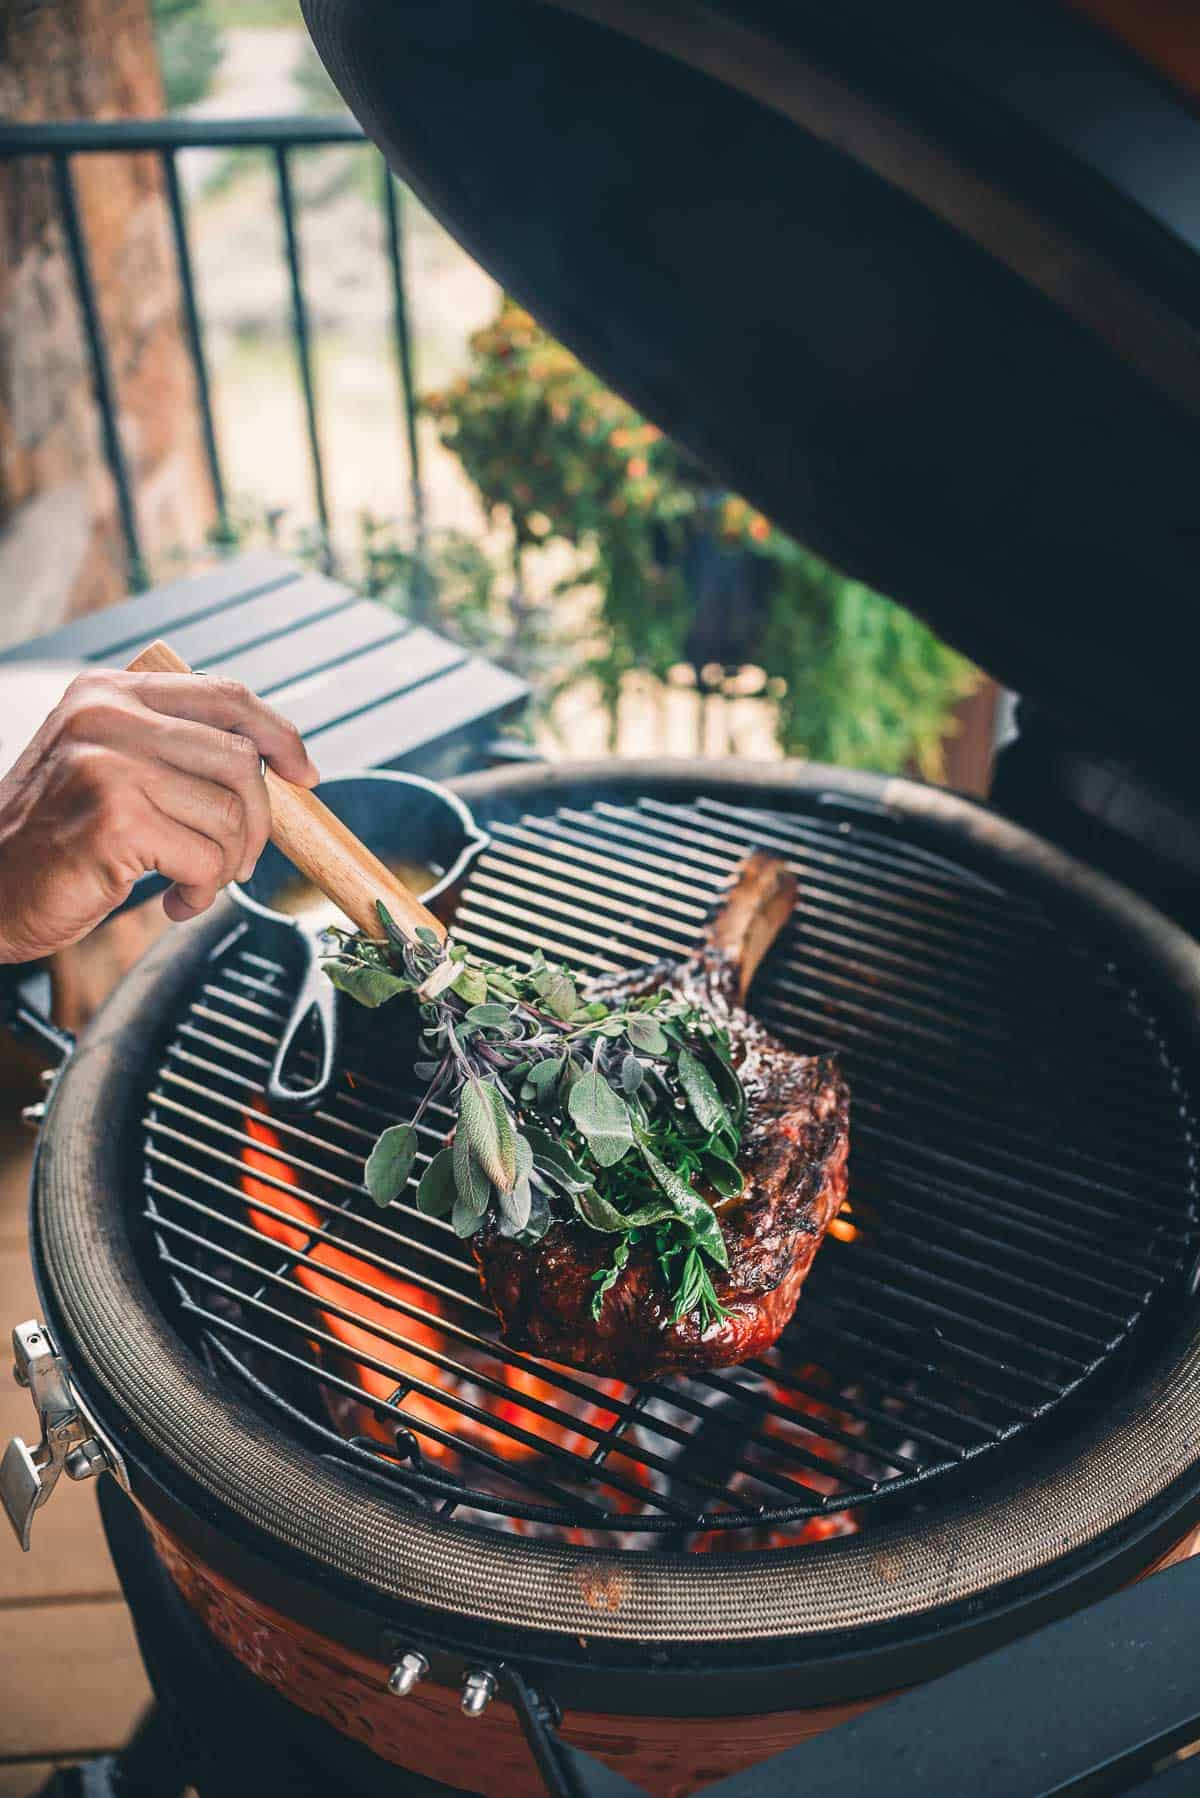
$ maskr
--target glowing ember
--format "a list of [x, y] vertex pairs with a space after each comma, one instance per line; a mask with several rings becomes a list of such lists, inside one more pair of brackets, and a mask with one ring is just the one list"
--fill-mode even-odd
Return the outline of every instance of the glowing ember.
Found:
[[[516, 1468], [554, 1449], [585, 1461], [615, 1422], [630, 1390], [616, 1379], [596, 1383], [596, 1403], [580, 1399], [531, 1369], [485, 1354], [456, 1335], [438, 1296], [324, 1236], [329, 1217], [300, 1193], [298, 1174], [286, 1158], [282, 1140], [258, 1099], [243, 1121], [250, 1142], [243, 1148], [241, 1187], [249, 1203], [247, 1217], [260, 1234], [298, 1258], [290, 1268], [291, 1277], [320, 1304], [315, 1322], [346, 1351], [344, 1359], [323, 1342], [312, 1342], [314, 1355], [331, 1361], [368, 1398], [391, 1408], [390, 1419], [369, 1404], [334, 1398], [330, 1410], [348, 1434], [368, 1435], [395, 1452], [397, 1428], [409, 1428], [419, 1435], [421, 1454], [444, 1474], [457, 1472], [478, 1489], [488, 1472], [455, 1445], [478, 1448]], [[854, 1435], [855, 1423], [835, 1407], [772, 1380], [760, 1426], [765, 1436], [836, 1461], [847, 1451], [807, 1429], [805, 1419], [823, 1419], [845, 1434]], [[856, 1531], [853, 1513], [843, 1512], [808, 1519], [787, 1530], [708, 1532], [688, 1544], [696, 1553], [791, 1545]], [[613, 1466], [650, 1496], [666, 1479], [636, 1458], [637, 1431], [629, 1436], [630, 1455], [614, 1451]], [[829, 1496], [838, 1490], [837, 1478], [782, 1459], [797, 1483]], [[605, 1497], [610, 1508], [632, 1516], [647, 1508], [635, 1494], [613, 1486]], [[834, 1221], [830, 1231], [851, 1242], [858, 1229], [843, 1217]], [[753, 1471], [734, 1474], [729, 1490], [734, 1497], [753, 1482]], [[540, 1533], [540, 1526], [515, 1517], [507, 1523], [516, 1533]], [[796, 1377], [806, 1385], [821, 1382], [820, 1369], [804, 1368]], [[596, 1539], [591, 1531], [570, 1529], [566, 1538], [581, 1543]], [[557, 1414], [550, 1418], [529, 1407], [541, 1403]], [[438, 1400], [438, 1391], [458, 1399], [458, 1404]]]
[[[539, 1455], [539, 1446], [498, 1430], [410, 1385], [413, 1381], [451, 1393], [461, 1390], [462, 1374], [439, 1364], [440, 1355], [509, 1388], [512, 1398], [484, 1390], [472, 1391], [472, 1403], [504, 1424], [575, 1454], [587, 1454], [594, 1446], [594, 1436], [534, 1412], [520, 1402], [524, 1398], [562, 1410], [562, 1391], [527, 1368], [483, 1357], [436, 1324], [442, 1310], [434, 1294], [321, 1237], [322, 1215], [296, 1191], [297, 1173], [283, 1157], [281, 1140], [258, 1103], [245, 1117], [245, 1128], [254, 1145], [243, 1149], [242, 1191], [257, 1205], [269, 1205], [294, 1223], [252, 1207], [247, 1214], [257, 1230], [289, 1251], [306, 1256], [290, 1270], [297, 1283], [332, 1309], [319, 1312], [319, 1322], [351, 1353], [350, 1376], [371, 1398], [397, 1403], [410, 1427], [433, 1426], [422, 1433], [422, 1454], [445, 1465], [459, 1458], [455, 1449], [432, 1434], [434, 1430], [456, 1435], [514, 1464]], [[368, 1407], [360, 1408], [361, 1432], [392, 1445], [395, 1431]], [[590, 1404], [582, 1406], [578, 1421], [606, 1431], [615, 1420], [615, 1412]], [[616, 1399], [623, 1388], [610, 1380], [599, 1391]], [[351, 1283], [373, 1288], [378, 1298]]]

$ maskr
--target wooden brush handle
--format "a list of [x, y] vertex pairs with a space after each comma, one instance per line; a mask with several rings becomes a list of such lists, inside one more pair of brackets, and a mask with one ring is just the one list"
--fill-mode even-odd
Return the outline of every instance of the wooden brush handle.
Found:
[[[267, 766], [264, 771], [272, 818], [271, 839], [296, 867], [366, 935], [377, 938], [383, 933], [375, 901], [382, 900], [399, 929], [412, 941], [419, 926], [433, 931], [441, 942], [447, 929], [410, 891], [314, 794], [283, 779]], [[187, 674], [194, 672], [164, 641], [154, 641], [127, 665], [130, 672]]]

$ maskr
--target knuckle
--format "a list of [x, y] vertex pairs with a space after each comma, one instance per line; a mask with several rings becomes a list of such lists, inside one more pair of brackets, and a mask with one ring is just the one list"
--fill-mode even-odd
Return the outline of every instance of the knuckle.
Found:
[[241, 775], [256, 771], [259, 763], [259, 751], [251, 739], [239, 733], [225, 733], [223, 744], [225, 752]]
[[60, 728], [64, 737], [71, 742], [100, 742], [110, 732], [121, 712], [119, 693], [97, 676], [83, 675], [75, 678], [60, 704]]
[[84, 794], [96, 799], [107, 795], [118, 776], [119, 758], [110, 750], [89, 740], [72, 740], [65, 751], [65, 759], [72, 778]]
[[241, 682], [231, 677], [223, 676], [206, 676], [209, 686], [224, 704], [232, 709], [240, 711], [246, 708], [251, 702], [251, 696], [246, 686]]
[[241, 836], [245, 825], [245, 807], [241, 796], [234, 791], [226, 790], [219, 800], [217, 824], [222, 836], [227, 837]]

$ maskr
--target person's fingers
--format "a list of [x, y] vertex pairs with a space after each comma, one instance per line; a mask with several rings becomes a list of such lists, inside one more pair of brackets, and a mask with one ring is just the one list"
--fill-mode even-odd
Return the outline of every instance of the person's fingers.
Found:
[[153, 710], [171, 717], [191, 720], [250, 740], [264, 759], [284, 778], [305, 787], [314, 785], [320, 777], [297, 728], [240, 683], [220, 677], [169, 675], [126, 675], [141, 701]]
[[236, 788], [181, 771], [162, 761], [153, 761], [145, 778], [144, 791], [158, 809], [186, 827], [212, 839], [222, 852], [221, 884], [248, 876], [263, 848], [270, 814], [252, 815], [243, 794]]
[[[140, 760], [145, 770], [143, 785], [161, 782], [177, 772], [226, 790], [239, 806], [244, 820], [245, 850], [226, 878], [248, 879], [270, 832], [271, 814], [258, 748], [249, 738], [186, 719], [128, 705], [105, 724], [109, 744]], [[217, 840], [225, 841], [230, 831], [215, 818]], [[190, 814], [183, 820], [205, 830], [209, 828]]]
[[148, 840], [141, 849], [145, 864], [173, 882], [172, 888], [164, 896], [164, 909], [173, 921], [183, 921], [204, 911], [213, 903], [222, 884], [223, 856], [221, 848], [211, 837], [188, 828], [161, 810], [148, 798]]

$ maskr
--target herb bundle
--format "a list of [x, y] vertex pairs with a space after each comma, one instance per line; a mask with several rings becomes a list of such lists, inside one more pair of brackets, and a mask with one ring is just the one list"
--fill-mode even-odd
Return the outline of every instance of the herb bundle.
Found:
[[470, 1237], [490, 1218], [501, 1233], [526, 1244], [540, 1240], [554, 1219], [577, 1219], [614, 1240], [608, 1266], [595, 1275], [594, 1316], [639, 1242], [656, 1255], [678, 1319], [696, 1312], [703, 1327], [724, 1315], [709, 1270], [729, 1263], [713, 1202], [738, 1196], [744, 1181], [736, 1163], [746, 1106], [725, 1033], [704, 1010], [663, 990], [616, 1002], [584, 1001], [567, 969], [547, 963], [540, 950], [526, 968], [490, 966], [472, 957], [463, 945], [442, 945], [430, 929], [408, 942], [380, 904], [381, 937], [335, 931], [336, 951], [323, 964], [335, 985], [368, 1008], [408, 993], [420, 1005], [422, 1055], [414, 1069], [426, 1088], [411, 1120], [383, 1131], [366, 1162], [365, 1184], [376, 1204], [390, 1205], [407, 1182], [418, 1152], [418, 1123], [435, 1103], [454, 1114], [453, 1142], [436, 1153], [418, 1183], [417, 1207], [428, 1216], [448, 1218], [459, 1237]]

